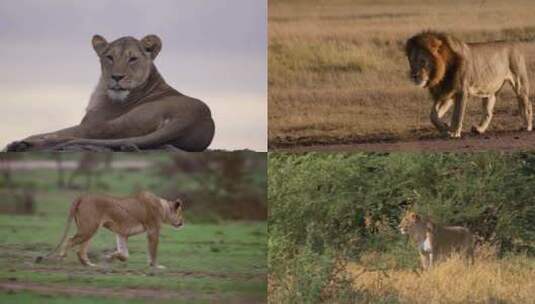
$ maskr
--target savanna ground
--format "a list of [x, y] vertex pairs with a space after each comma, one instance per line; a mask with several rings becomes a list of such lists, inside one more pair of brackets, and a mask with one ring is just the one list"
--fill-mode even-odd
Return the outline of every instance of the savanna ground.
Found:
[[[115, 249], [115, 236], [105, 229], [100, 230], [92, 240], [89, 257], [100, 266], [93, 268], [84, 267], [77, 260], [75, 251], [71, 251], [64, 261], [53, 259], [34, 264], [35, 257], [45, 254], [55, 247], [64, 228], [68, 209], [72, 200], [85, 190], [57, 188], [57, 171], [53, 169], [12, 170], [10, 180], [12, 190], [32, 187], [35, 204], [33, 214], [0, 214], [0, 303], [223, 303], [262, 303], [266, 301], [266, 248], [267, 230], [265, 221], [255, 220], [230, 220], [218, 214], [203, 215], [204, 208], [185, 207], [185, 226], [179, 231], [166, 226], [162, 230], [158, 254], [159, 263], [166, 266], [166, 270], [151, 270], [147, 265], [147, 242], [144, 234], [129, 238], [130, 257], [127, 263], [116, 262], [108, 263], [103, 256]], [[165, 193], [165, 188], [194, 189], [199, 185], [186, 177], [196, 174], [192, 166], [186, 175], [179, 172], [179, 176], [163, 176], [156, 165], [145, 169], [116, 169], [103, 174], [89, 191], [128, 195], [140, 189], [150, 189], [158, 193]], [[137, 160], [147, 160], [169, 164], [167, 156], [137, 156]], [[217, 178], [203, 173], [202, 182], [215, 186], [213, 180]], [[4, 178], [1, 182], [4, 194], [8, 188]], [[83, 176], [76, 181], [79, 186], [84, 184]], [[114, 154], [114, 160], [123, 160], [119, 154]], [[136, 161], [135, 157], [128, 156], [126, 159]], [[71, 236], [76, 228], [71, 227]], [[190, 200], [190, 207], [195, 203]]]
[[[432, 102], [427, 92], [414, 86], [408, 79], [408, 63], [404, 55], [404, 43], [411, 36], [421, 31], [431, 29], [451, 33], [466, 41], [518, 40], [527, 41], [524, 47], [532, 91], [535, 87], [535, 24], [532, 1], [501, 1], [497, 0], [455, 1], [425, 1], [421, 0], [399, 1], [359, 1], [337, 0], [289, 1], [269, 0], [269, 51], [268, 55], [269, 83], [269, 149], [306, 150], [328, 149], [333, 150], [421, 150], [443, 145], [440, 150], [457, 150], [471, 144], [471, 140], [484, 140], [469, 149], [478, 150], [489, 148], [505, 149], [513, 144], [521, 148], [533, 147], [534, 137], [522, 132], [509, 133], [522, 127], [515, 96], [508, 85], [498, 95], [494, 118], [489, 128], [490, 137], [467, 136], [466, 142], [457, 142], [441, 138], [430, 122], [429, 115]], [[481, 101], [470, 98], [463, 129], [468, 132], [473, 124], [479, 121], [481, 113]], [[366, 146], [372, 143], [386, 142], [411, 142], [407, 145], [387, 146]], [[506, 137], [506, 143], [500, 143], [501, 136]], [[535, 101], [533, 91], [530, 100]]]
[[[425, 303], [535, 303], [535, 226], [532, 219], [535, 215], [535, 190], [531, 186], [535, 181], [535, 155], [523, 153], [425, 153], [305, 153], [301, 154], [269, 153], [268, 197], [270, 204], [268, 227], [268, 303], [275, 303]], [[417, 250], [414, 244], [399, 232], [398, 225], [406, 210], [412, 210], [431, 217], [438, 224], [464, 226], [471, 230], [477, 240], [475, 264], [468, 266], [456, 256], [426, 272], [421, 271]]]

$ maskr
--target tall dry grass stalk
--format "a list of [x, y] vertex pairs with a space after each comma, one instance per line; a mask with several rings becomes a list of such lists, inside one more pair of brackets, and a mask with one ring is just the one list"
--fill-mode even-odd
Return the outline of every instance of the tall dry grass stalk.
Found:
[[499, 259], [487, 251], [479, 254], [474, 265], [467, 265], [461, 257], [455, 256], [427, 271], [396, 270], [376, 271], [370, 271], [363, 265], [359, 263], [349, 263], [346, 268], [348, 275], [353, 281], [353, 286], [357, 291], [367, 295], [372, 299], [389, 298], [397, 299], [401, 303], [427, 304], [432, 303], [442, 304], [473, 303], [535, 303], [535, 262], [524, 256], [518, 256]]

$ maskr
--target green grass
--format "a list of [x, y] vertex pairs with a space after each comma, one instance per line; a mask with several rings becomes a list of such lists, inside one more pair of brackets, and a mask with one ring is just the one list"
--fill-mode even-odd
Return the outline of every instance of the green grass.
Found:
[[[37, 215], [26, 216], [0, 215], [0, 281], [13, 281], [19, 283], [36, 283], [46, 285], [73, 286], [89, 288], [151, 288], [174, 292], [188, 292], [195, 299], [201, 301], [209, 300], [213, 297], [225, 299], [256, 299], [253, 301], [266, 301], [266, 246], [267, 232], [266, 224], [262, 222], [225, 222], [218, 224], [197, 224], [188, 220], [187, 209], [185, 214], [186, 224], [180, 231], [166, 226], [162, 229], [158, 254], [159, 263], [167, 266], [166, 270], [154, 272], [147, 267], [146, 239], [143, 235], [131, 237], [129, 243], [130, 258], [127, 263], [116, 262], [109, 264], [102, 260], [105, 254], [115, 248], [115, 235], [104, 229], [100, 230], [92, 240], [89, 255], [93, 262], [99, 263], [99, 267], [95, 269], [86, 268], [79, 263], [74, 252], [70, 252], [68, 257], [62, 261], [50, 260], [37, 265], [33, 263], [34, 257], [45, 254], [57, 244], [64, 227], [68, 209], [73, 198], [80, 193], [73, 191], [59, 191], [49, 187], [55, 180], [55, 174], [45, 170], [20, 175], [16, 177], [19, 182], [40, 180], [36, 196], [37, 208]], [[14, 295], [8, 294], [0, 295], [0, 302], [50, 302], [42, 295], [18, 292]], [[131, 192], [126, 186], [120, 191], [120, 184], [132, 185], [136, 176], [125, 174], [120, 181], [121, 172], [116, 172], [117, 176], [106, 176], [106, 182], [118, 184], [113, 186], [114, 193]], [[64, 298], [54, 298], [55, 303], [71, 302], [68, 297]], [[82, 298], [79, 303], [93, 302], [91, 298]], [[106, 303], [123, 303], [109, 298]], [[151, 179], [138, 178], [140, 182]], [[71, 227], [71, 235], [76, 228]]]
[[[122, 170], [116, 169], [104, 174], [96, 174], [93, 178], [91, 191], [101, 191], [106, 192], [107, 189], [113, 189], [114, 195], [126, 195], [141, 189], [151, 189], [158, 188], [162, 183], [162, 179], [154, 174], [154, 169], [140, 170]], [[57, 173], [55, 170], [41, 169], [35, 169], [30, 171], [23, 171], [17, 172], [13, 177], [14, 183], [26, 186], [31, 186], [38, 190], [51, 191], [53, 192], [62, 191], [57, 189]], [[74, 180], [73, 185], [80, 187], [86, 187], [86, 175], [79, 175]], [[65, 173], [65, 182], [67, 183], [73, 171], [70, 170]]]
[[[145, 301], [139, 300], [127, 300], [108, 298], [89, 297], [77, 296], [69, 296], [45, 295], [29, 292], [25, 293], [0, 293], [0, 303], [12, 303], [39, 304], [43, 303], [54, 304], [89, 304], [97, 302], [101, 304], [123, 304], [121, 303], [137, 304], [146, 303]], [[162, 301], [157, 303], [166, 303]], [[169, 300], [168, 303], [172, 303]]]

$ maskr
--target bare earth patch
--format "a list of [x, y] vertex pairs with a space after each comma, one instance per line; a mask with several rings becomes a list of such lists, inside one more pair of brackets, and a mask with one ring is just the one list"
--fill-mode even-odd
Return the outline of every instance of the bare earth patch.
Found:
[[115, 297], [123, 299], [172, 300], [190, 301], [203, 300], [212, 302], [239, 303], [264, 303], [263, 299], [245, 298], [220, 298], [214, 295], [201, 294], [184, 291], [177, 292], [159, 289], [131, 288], [103, 288], [81, 287], [49, 284], [45, 285], [25, 282], [0, 282], [0, 290], [11, 292], [32, 291], [40, 294], [55, 295], [60, 294], [64, 295], [81, 296], [110, 297]]
[[374, 138], [361, 138], [351, 142], [341, 144], [333, 143], [321, 143], [307, 142], [306, 144], [286, 145], [282, 145], [278, 146], [277, 150], [282, 151], [302, 152], [313, 151], [355, 151], [378, 152], [394, 152], [398, 151], [409, 152], [423, 151], [428, 152], [460, 152], [483, 151], [518, 151], [533, 150], [535, 147], [535, 133], [531, 132], [511, 131], [503, 131], [501, 132], [493, 132], [483, 135], [465, 135], [460, 139], [441, 138], [436, 136], [420, 137], [423, 139], [415, 139], [406, 141], [402, 141], [398, 139], [393, 135], [386, 134], [382, 135], [378, 135]]

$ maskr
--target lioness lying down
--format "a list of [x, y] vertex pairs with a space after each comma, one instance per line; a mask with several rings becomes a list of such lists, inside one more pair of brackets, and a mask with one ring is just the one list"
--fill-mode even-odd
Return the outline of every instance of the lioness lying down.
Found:
[[471, 232], [466, 228], [458, 226], [442, 226], [435, 224], [428, 219], [413, 212], [408, 212], [402, 219], [399, 227], [402, 234], [407, 234], [409, 237], [417, 246], [421, 261], [422, 269], [429, 269], [435, 263], [449, 256], [453, 253], [458, 253], [464, 256], [466, 260], [473, 263], [474, 255], [474, 241]]
[[[527, 131], [532, 131], [532, 105], [529, 99], [529, 83], [525, 61], [517, 43], [505, 42], [465, 43], [448, 34], [433, 32], [424, 32], [411, 37], [406, 44], [406, 53], [410, 66], [410, 76], [416, 85], [429, 90], [434, 102], [431, 112], [431, 121], [438, 130], [447, 134], [451, 137], [457, 138], [461, 136], [462, 126], [468, 95], [482, 98], [484, 112], [479, 124], [474, 126], [472, 130], [477, 133], [485, 133], [492, 119], [496, 96], [505, 83], [510, 83], [517, 97], [520, 113]], [[441, 120], [453, 104], [454, 109], [450, 126]]]
[[123, 37], [109, 43], [101, 36], [95, 35], [92, 40], [93, 47], [100, 59], [101, 69], [101, 76], [97, 86], [92, 95], [84, 117], [79, 125], [50, 133], [35, 135], [8, 145], [5, 151], [57, 150], [88, 146], [99, 147], [103, 149], [128, 151], [142, 149], [171, 148], [189, 151], [204, 151], [210, 144], [214, 135], [214, 123], [208, 106], [201, 101], [181, 94], [166, 83], [156, 68], [153, 62], [162, 47], [161, 39], [154, 35], [149, 35], [140, 40], [130, 37]]
[[[90, 241], [93, 236], [101, 226], [116, 234], [117, 247], [116, 251], [107, 257], [111, 261], [115, 259], [126, 261], [129, 255], [127, 244], [127, 237], [147, 232], [148, 242], [149, 263], [150, 267], [165, 268], [157, 263], [156, 258], [161, 224], [166, 223], [177, 229], [184, 225], [182, 214], [182, 204], [181, 200], [170, 201], [164, 200], [149, 192], [142, 192], [132, 197], [119, 198], [103, 195], [90, 194], [82, 196], [73, 202], [70, 209], [66, 226], [61, 240], [57, 247], [45, 257], [53, 256], [61, 246], [60, 257], [65, 257], [68, 250], [79, 245], [78, 255], [79, 261], [85, 266], [95, 266], [88, 258], [87, 253]], [[77, 226], [77, 233], [65, 242], [73, 218]], [[44, 257], [39, 257], [36, 261], [41, 261]]]

